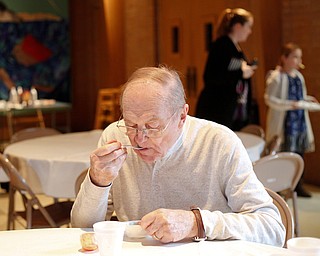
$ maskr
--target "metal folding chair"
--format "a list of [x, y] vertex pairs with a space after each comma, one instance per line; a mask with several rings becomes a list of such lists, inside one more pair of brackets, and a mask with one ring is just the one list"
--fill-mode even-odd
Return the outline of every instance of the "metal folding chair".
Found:
[[[12, 164], [4, 155], [0, 153], [0, 164], [10, 179], [9, 200], [8, 220], [7, 227], [8, 230], [15, 228], [15, 221], [18, 216], [22, 217], [26, 222], [26, 228], [28, 229], [32, 228], [47, 227], [59, 227], [66, 224], [70, 224], [70, 213], [73, 203], [72, 201], [68, 201], [56, 202], [47, 206], [43, 206], [38, 198], [34, 193], [25, 180], [18, 171]], [[15, 211], [15, 195], [17, 191], [21, 195], [25, 211]]]
[[262, 183], [266, 187], [274, 191], [279, 193], [283, 196], [285, 200], [292, 199], [293, 214], [294, 218], [295, 229], [294, 229], [296, 236], [299, 236], [298, 210], [297, 203], [297, 194], [295, 191], [296, 186], [302, 175], [304, 168], [304, 162], [301, 156], [295, 153], [289, 152], [282, 152], [272, 155], [265, 156], [253, 163], [253, 168], [258, 178]]

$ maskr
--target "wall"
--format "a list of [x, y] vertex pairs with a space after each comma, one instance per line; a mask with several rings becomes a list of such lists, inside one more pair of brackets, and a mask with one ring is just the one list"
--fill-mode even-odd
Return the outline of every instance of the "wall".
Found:
[[70, 0], [70, 21], [72, 49], [71, 59], [72, 67], [71, 73], [72, 95], [72, 102], [73, 106], [72, 115], [72, 131], [88, 130], [93, 128], [95, 115], [97, 93], [99, 88], [110, 87], [116, 87], [123, 83], [126, 79], [125, 74], [125, 50], [124, 43], [125, 39], [124, 26], [124, 8], [122, 0], [80, 0]]
[[[156, 38], [157, 29], [155, 28], [156, 24], [155, 9], [154, 1], [146, 0], [132, 0], [123, 2], [125, 3], [124, 8], [125, 12], [124, 17], [126, 17], [124, 22], [125, 36], [124, 42], [125, 46], [125, 59], [126, 77], [130, 76], [132, 72], [138, 68], [138, 67], [155, 65], [157, 61], [156, 50], [157, 43]], [[141, 15], [141, 10], [143, 10], [143, 15]]]
[[[320, 2], [311, 0], [300, 1], [298, 0], [282, 0], [282, 21], [283, 43], [286, 42], [292, 41], [296, 43], [302, 48], [303, 54], [303, 62], [306, 67], [302, 72], [305, 77], [308, 93], [310, 95], [314, 95], [320, 102], [320, 75], [319, 71], [320, 61], [320, 47], [319, 43], [320, 39], [320, 20], [316, 18], [320, 11]], [[309, 153], [305, 155], [305, 179], [308, 183], [320, 185], [320, 169], [319, 165], [320, 153], [320, 112], [310, 112], [310, 117], [315, 137], [315, 141], [316, 151], [313, 153]]]

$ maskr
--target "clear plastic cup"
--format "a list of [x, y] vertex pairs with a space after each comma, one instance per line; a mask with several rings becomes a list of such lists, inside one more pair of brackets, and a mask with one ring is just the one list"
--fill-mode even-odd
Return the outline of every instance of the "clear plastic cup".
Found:
[[101, 221], [103, 222], [98, 222], [93, 225], [93, 229], [95, 234], [95, 238], [98, 244], [98, 246], [99, 252], [101, 256], [117, 256], [121, 255], [123, 239], [126, 224], [122, 222], [114, 221]]

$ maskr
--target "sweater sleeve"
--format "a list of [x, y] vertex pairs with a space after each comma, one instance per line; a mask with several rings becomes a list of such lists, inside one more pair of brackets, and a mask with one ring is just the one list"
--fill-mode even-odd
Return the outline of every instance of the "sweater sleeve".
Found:
[[102, 221], [106, 220], [107, 216], [108, 204], [108, 195], [110, 191], [111, 186], [107, 187], [98, 187], [93, 184], [90, 179], [89, 175], [88, 173], [83, 183], [75, 201], [73, 207], [71, 211], [71, 223], [72, 227], [87, 228], [91, 228], [95, 222]]
[[[107, 187], [99, 187], [95, 185], [91, 182], [89, 174], [88, 173], [83, 183], [74, 203], [71, 213], [71, 223], [72, 227], [90, 228], [96, 222], [110, 219], [114, 210], [112, 191], [112, 185]], [[117, 130], [116, 123], [112, 123], [105, 129], [100, 138], [98, 142], [98, 147], [103, 146], [108, 140], [108, 135], [113, 136], [115, 130]]]
[[227, 168], [230, 170], [224, 172], [219, 181], [221, 187], [224, 193], [232, 212], [225, 213], [221, 211], [215, 211], [201, 210], [202, 217], [205, 227], [206, 234], [209, 240], [213, 240], [238, 239], [257, 242], [279, 246], [283, 246], [286, 232], [282, 222], [280, 214], [272, 199], [265, 190], [263, 185], [257, 178], [253, 170], [251, 162], [248, 157], [245, 149], [239, 141], [231, 147], [230, 157], [227, 161]]

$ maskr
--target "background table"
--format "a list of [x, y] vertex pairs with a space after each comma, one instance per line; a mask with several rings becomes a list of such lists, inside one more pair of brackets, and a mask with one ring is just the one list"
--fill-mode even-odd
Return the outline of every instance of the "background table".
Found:
[[[242, 256], [252, 255], [267, 256], [281, 256], [290, 255], [288, 250], [282, 248], [270, 246], [262, 244], [236, 240], [237, 241], [206, 241], [198, 243], [196, 242], [180, 242], [167, 244], [163, 244], [150, 238], [143, 238], [145, 239], [127, 240], [123, 242], [122, 256], [177, 256], [206, 256], [210, 255], [229, 256], [241, 255]], [[35, 256], [53, 255], [57, 256], [62, 255], [76, 255], [80, 256], [91, 255], [99, 255], [99, 251], [89, 252], [81, 252], [80, 235], [88, 230], [77, 229], [73, 228], [60, 228], [56, 229], [37, 229], [27, 230], [5, 231], [0, 231], [1, 256], [23, 255], [26, 256], [30, 255]]]
[[[66, 132], [70, 132], [71, 128], [70, 121], [70, 112], [72, 107], [70, 103], [59, 102], [52, 100], [37, 100], [40, 102], [36, 105], [23, 107], [21, 104], [16, 107], [12, 107], [8, 108], [5, 104], [0, 104], [0, 111], [1, 123], [4, 123], [3, 127], [7, 127], [9, 130], [13, 130], [13, 127], [9, 127], [10, 123], [8, 121], [8, 116], [22, 116], [37, 115], [37, 109], [41, 110], [43, 114], [50, 114], [51, 118], [51, 127], [56, 128], [56, 113], [61, 112], [65, 112], [66, 114], [65, 119], [66, 126], [65, 128]], [[0, 139], [5, 140], [4, 130]]]
[[263, 152], [265, 144], [265, 141], [261, 138], [255, 135], [249, 133], [241, 132], [235, 132], [237, 135], [241, 140], [246, 149], [251, 160], [253, 162], [259, 159], [260, 159], [261, 153]]
[[37, 138], [23, 141], [11, 144], [6, 148], [4, 153], [20, 171], [36, 194], [41, 193], [57, 198], [75, 198], [74, 188], [76, 179], [83, 170], [89, 167], [90, 161], [89, 157], [92, 151], [96, 149], [102, 130], [92, 130], [92, 131], [63, 134]]

